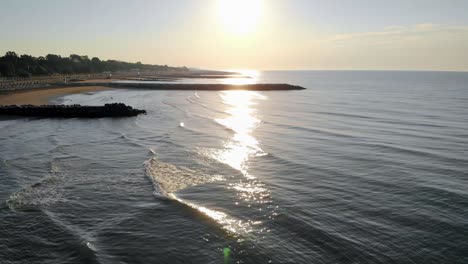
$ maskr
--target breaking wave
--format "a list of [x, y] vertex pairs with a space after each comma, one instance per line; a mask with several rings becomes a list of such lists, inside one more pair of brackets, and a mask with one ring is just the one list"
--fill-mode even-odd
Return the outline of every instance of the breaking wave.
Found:
[[6, 203], [9, 208], [13, 210], [31, 210], [40, 209], [57, 202], [63, 200], [63, 178], [59, 175], [60, 169], [57, 163], [51, 162], [50, 174], [43, 178], [39, 181], [16, 192], [10, 195]]
[[62, 193], [59, 187], [57, 186], [61, 185], [61, 179], [56, 176], [47, 176], [40, 181], [33, 184], [21, 190], [10, 195], [9, 199], [6, 202], [10, 209], [19, 210], [29, 210], [38, 209], [54, 203], [62, 199]]
[[[190, 187], [204, 184], [225, 179], [221, 175], [212, 175], [206, 174], [200, 171], [193, 170], [182, 166], [179, 167], [169, 163], [162, 162], [153, 157], [145, 162], [145, 169], [146, 173], [155, 184], [162, 195], [169, 196], [176, 192]], [[154, 149], [150, 152], [154, 153]]]
[[152, 157], [144, 163], [146, 175], [153, 181], [156, 193], [170, 199], [185, 205], [207, 216], [222, 226], [226, 230], [232, 234], [248, 233], [252, 231], [252, 223], [249, 221], [243, 221], [230, 216], [227, 214], [218, 210], [214, 210], [191, 202], [180, 198], [176, 194], [176, 192], [195, 186], [222, 180], [225, 179], [220, 175], [212, 175], [204, 173], [200, 171], [159, 161], [156, 158]]

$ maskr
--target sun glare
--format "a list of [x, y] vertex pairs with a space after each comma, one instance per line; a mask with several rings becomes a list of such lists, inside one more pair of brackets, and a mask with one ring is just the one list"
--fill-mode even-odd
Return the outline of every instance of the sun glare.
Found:
[[252, 33], [257, 27], [259, 23], [261, 11], [261, 0], [219, 0], [219, 14], [222, 25], [227, 32], [244, 35], [245, 34]]

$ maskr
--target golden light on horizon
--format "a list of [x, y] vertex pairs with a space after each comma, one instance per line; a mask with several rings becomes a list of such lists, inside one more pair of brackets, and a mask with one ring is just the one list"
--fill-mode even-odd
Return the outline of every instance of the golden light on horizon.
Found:
[[228, 71], [238, 73], [244, 77], [238, 77], [240, 76], [229, 78], [225, 78], [220, 81], [224, 84], [235, 85], [241, 85], [254, 84], [258, 82], [260, 74], [260, 72], [256, 70], [240, 69], [234, 69], [230, 70], [226, 70]]
[[230, 33], [235, 34], [243, 35], [251, 33], [255, 31], [258, 26], [260, 20], [261, 10], [261, 0], [218, 0], [219, 12], [220, 21], [224, 29]]

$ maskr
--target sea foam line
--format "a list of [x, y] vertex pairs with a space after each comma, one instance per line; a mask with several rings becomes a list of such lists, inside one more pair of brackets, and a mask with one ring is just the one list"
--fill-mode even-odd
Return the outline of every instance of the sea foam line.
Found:
[[187, 188], [212, 182], [223, 180], [225, 179], [219, 175], [211, 175], [184, 167], [179, 167], [169, 163], [162, 162], [153, 157], [148, 160], [144, 163], [147, 176], [152, 180], [157, 191], [156, 194], [171, 199], [198, 211], [212, 219], [223, 227], [224, 229], [233, 234], [248, 233], [252, 231], [252, 227], [250, 222], [245, 222], [232, 217], [225, 213], [220, 211], [201, 206], [178, 197], [175, 192], [183, 190]]

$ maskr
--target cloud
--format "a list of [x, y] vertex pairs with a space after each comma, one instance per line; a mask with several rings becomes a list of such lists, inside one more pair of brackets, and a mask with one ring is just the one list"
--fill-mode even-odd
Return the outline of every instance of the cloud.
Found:
[[[468, 26], [450, 26], [427, 23], [404, 26], [392, 26], [381, 29], [383, 30], [329, 35], [310, 41], [301, 52], [307, 55], [308, 60], [303, 68], [352, 69], [433, 70], [445, 70], [468, 71], [468, 36]], [[304, 61], [301, 56], [298, 60]]]
[[340, 41], [362, 39], [368, 39], [381, 37], [396, 36], [394, 37], [403, 36], [414, 36], [421, 35], [429, 33], [461, 33], [468, 34], [468, 26], [443, 26], [435, 24], [429, 23], [425, 23], [423, 24], [419, 24], [408, 26], [395, 26], [387, 27], [380, 31], [365, 32], [342, 34], [337, 34], [325, 40], [328, 41]]

